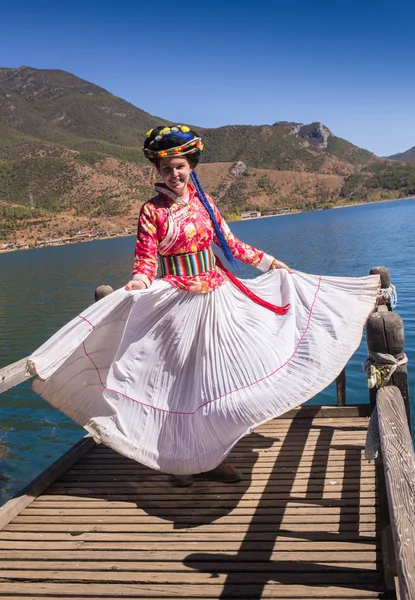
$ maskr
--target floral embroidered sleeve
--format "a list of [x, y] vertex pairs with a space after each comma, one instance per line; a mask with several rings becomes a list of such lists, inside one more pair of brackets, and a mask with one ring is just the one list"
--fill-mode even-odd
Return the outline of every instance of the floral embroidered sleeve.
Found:
[[154, 209], [148, 202], [141, 208], [138, 224], [137, 238], [135, 252], [133, 273], [133, 279], [142, 280], [149, 287], [155, 278], [157, 271], [157, 252], [158, 242], [156, 218]]
[[[274, 257], [243, 242], [234, 236], [226, 222], [221, 215], [218, 209], [211, 199], [209, 198], [210, 203], [212, 204], [217, 221], [229, 245], [232, 254], [235, 258], [253, 266], [264, 272], [269, 270], [274, 260]], [[215, 234], [214, 239], [215, 243], [219, 245]]]

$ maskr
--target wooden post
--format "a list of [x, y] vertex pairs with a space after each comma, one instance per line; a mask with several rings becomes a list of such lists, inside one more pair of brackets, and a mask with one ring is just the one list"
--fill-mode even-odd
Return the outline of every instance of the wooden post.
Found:
[[[386, 309], [373, 313], [369, 318], [366, 325], [367, 346], [369, 351], [378, 353], [391, 354], [398, 360], [403, 357], [404, 343], [404, 327], [401, 317], [396, 313]], [[400, 389], [404, 402], [409, 426], [411, 431], [410, 414], [409, 393], [407, 371], [407, 365], [402, 365], [396, 369], [388, 383], [390, 385], [394, 385]], [[373, 409], [376, 402], [376, 389], [372, 389], [370, 393], [370, 400]]]
[[102, 285], [98, 287], [97, 287], [95, 291], [94, 298], [95, 296], [95, 302], [99, 301], [100, 300], [114, 291], [112, 287], [108, 285]]
[[379, 267], [375, 267], [370, 270], [370, 275], [375, 274], [379, 274], [381, 279], [381, 287], [384, 288], [389, 288], [390, 284], [390, 273], [389, 271], [386, 267], [380, 266]]
[[346, 404], [346, 376], [345, 369], [343, 369], [336, 379], [337, 402], [337, 406], [345, 406]]

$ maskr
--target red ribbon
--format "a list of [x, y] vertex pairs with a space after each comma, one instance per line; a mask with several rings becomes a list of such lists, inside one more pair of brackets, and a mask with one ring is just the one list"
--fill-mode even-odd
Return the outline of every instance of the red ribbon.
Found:
[[259, 305], [277, 314], [282, 315], [286, 314], [290, 308], [290, 304], [280, 307], [266, 301], [262, 299], [256, 295], [243, 284], [241, 280], [240, 280], [227, 270], [219, 258], [215, 254], [216, 263], [226, 276], [240, 291], [254, 302]]

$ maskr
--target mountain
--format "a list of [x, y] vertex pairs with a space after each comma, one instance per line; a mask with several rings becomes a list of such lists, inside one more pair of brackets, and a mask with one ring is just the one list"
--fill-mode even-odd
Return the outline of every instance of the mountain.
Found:
[[[141, 148], [146, 130], [168, 121], [145, 112], [102, 88], [64, 71], [20, 68], [0, 68], [0, 240], [34, 242], [44, 237], [73, 235], [80, 230], [107, 232], [134, 230], [140, 205], [152, 195], [156, 171], [144, 158]], [[382, 159], [335, 135], [322, 123], [307, 124], [279, 121], [271, 125], [235, 125], [216, 128], [195, 128], [203, 137], [206, 149], [199, 170], [203, 182], [227, 217], [237, 218], [241, 210], [281, 211], [326, 208], [339, 203], [397, 197], [413, 193], [415, 167]]]
[[403, 161], [408, 162], [415, 162], [415, 146], [410, 149], [402, 153], [398, 153], [387, 157], [391, 160]]
[[0, 68], [0, 122], [30, 140], [35, 139], [73, 149], [89, 148], [88, 141], [96, 141], [95, 149], [102, 147], [106, 153], [111, 146], [141, 147], [143, 136], [147, 130], [153, 126], [158, 119], [115, 96], [98, 86], [83, 80], [67, 72], [56, 70], [40, 70], [27, 67], [21, 67], [14, 69]]
[[327, 127], [320, 123], [314, 123], [307, 125], [296, 123], [278, 122], [273, 125], [253, 126], [246, 125], [232, 126], [201, 130], [205, 143], [204, 159], [210, 162], [217, 161], [241, 160], [251, 167], [284, 170], [318, 172], [330, 174], [350, 174], [368, 163], [374, 158], [373, 154], [333, 135]]

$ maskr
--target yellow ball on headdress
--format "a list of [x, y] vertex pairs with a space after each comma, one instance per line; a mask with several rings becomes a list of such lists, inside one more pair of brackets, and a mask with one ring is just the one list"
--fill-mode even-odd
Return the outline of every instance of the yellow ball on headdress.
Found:
[[171, 131], [170, 128], [171, 127], [166, 127], [162, 129], [159, 133], [161, 135], [162, 135]]
[[186, 126], [182, 126], [181, 128], [182, 132], [189, 132], [190, 130], [190, 128]]
[[153, 129], [150, 129], [146, 134], [146, 138], [149, 138], [151, 135], [153, 131]]

